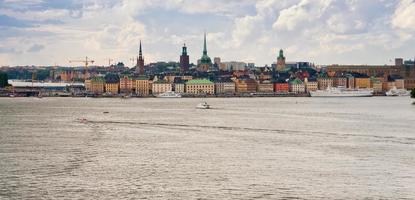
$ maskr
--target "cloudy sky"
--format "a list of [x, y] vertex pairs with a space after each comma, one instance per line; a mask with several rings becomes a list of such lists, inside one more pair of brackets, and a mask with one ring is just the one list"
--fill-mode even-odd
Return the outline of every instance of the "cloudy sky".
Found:
[[69, 59], [79, 59], [86, 56], [93, 58], [100, 65], [108, 64], [109, 58], [131, 65], [130, 58], [136, 56], [139, 40], [143, 41], [144, 54], [147, 63], [155, 61], [178, 61], [182, 44], [186, 43], [193, 63], [202, 55], [203, 31], [208, 31], [208, 49], [210, 57], [220, 57], [226, 61], [236, 60], [255, 63], [259, 65], [270, 64], [276, 60], [278, 49], [284, 49], [288, 61], [309, 61], [318, 64], [391, 64], [390, 60], [396, 57], [415, 58], [415, 0], [223, 0], [219, 1], [207, 0], [0, 0], [0, 66], [11, 65], [69, 65]]

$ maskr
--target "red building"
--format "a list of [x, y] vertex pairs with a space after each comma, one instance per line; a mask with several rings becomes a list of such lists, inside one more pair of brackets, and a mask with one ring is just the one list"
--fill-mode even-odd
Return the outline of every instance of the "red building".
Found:
[[289, 84], [287, 83], [274, 83], [274, 91], [277, 92], [289, 92]]
[[180, 62], [181, 72], [183, 72], [183, 73], [188, 71], [189, 69], [189, 55], [187, 53], [187, 49], [186, 45], [184, 45], [182, 51], [182, 55], [180, 57]]

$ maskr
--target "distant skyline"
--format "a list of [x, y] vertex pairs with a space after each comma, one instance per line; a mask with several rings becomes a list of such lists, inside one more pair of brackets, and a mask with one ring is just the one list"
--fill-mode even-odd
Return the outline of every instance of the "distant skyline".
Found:
[[270, 64], [276, 61], [279, 49], [283, 49], [288, 61], [307, 61], [319, 64], [392, 64], [394, 58], [415, 59], [415, 0], [373, 0], [369, 1], [343, 0], [232, 0], [220, 1], [198, 0], [14, 0], [0, 0], [0, 66], [31, 65], [51, 65], [76, 66], [68, 61], [87, 56], [95, 60], [97, 65], [108, 65], [108, 60], [112, 58], [116, 62], [123, 62], [128, 66], [132, 65], [131, 58], [137, 58], [140, 38], [143, 44], [143, 54], [146, 63], [158, 61], [179, 61], [183, 43], [186, 43], [191, 62], [195, 63], [202, 56], [203, 44], [203, 32], [207, 32], [208, 55], [212, 58], [221, 57], [222, 61], [237, 61], [252, 62], [258, 65]]

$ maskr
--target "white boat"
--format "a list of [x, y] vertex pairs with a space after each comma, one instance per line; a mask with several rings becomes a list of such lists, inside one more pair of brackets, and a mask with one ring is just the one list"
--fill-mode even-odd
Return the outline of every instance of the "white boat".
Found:
[[177, 93], [173, 92], [175, 91], [170, 91], [168, 92], [167, 92], [157, 95], [157, 97], [162, 98], [181, 98], [182, 96], [181, 94]]
[[372, 97], [373, 95], [373, 90], [367, 89], [350, 89], [343, 87], [330, 87], [325, 90], [321, 90], [313, 91], [310, 92], [311, 97]]
[[202, 102], [204, 103], [200, 103], [195, 107], [198, 109], [210, 109], [210, 105], [206, 102]]
[[407, 90], [403, 89], [398, 89], [395, 87], [393, 87], [393, 88], [386, 92], [386, 96], [409, 96], [410, 94], [411, 93]]

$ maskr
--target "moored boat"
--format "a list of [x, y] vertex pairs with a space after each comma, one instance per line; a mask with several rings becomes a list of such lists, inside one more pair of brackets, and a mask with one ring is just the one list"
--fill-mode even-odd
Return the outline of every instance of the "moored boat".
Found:
[[177, 93], [173, 92], [175, 91], [170, 91], [168, 92], [167, 92], [157, 95], [157, 97], [162, 98], [181, 98], [182, 96], [181, 94]]
[[199, 103], [196, 107], [198, 109], [210, 109], [210, 105], [206, 102], [201, 102], [203, 103]]
[[373, 95], [373, 90], [367, 89], [350, 89], [343, 87], [330, 87], [325, 90], [321, 90], [313, 91], [310, 92], [311, 97], [372, 97]]

